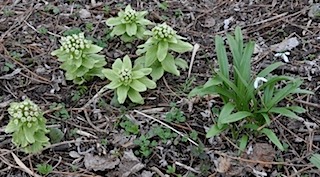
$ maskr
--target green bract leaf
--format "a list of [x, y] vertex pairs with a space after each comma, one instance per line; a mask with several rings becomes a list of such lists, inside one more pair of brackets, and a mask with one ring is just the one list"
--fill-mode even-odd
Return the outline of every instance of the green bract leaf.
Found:
[[161, 64], [164, 70], [170, 73], [174, 74], [178, 76], [180, 75], [180, 73], [177, 68], [175, 64], [175, 62], [173, 56], [170, 54], [168, 54], [166, 58], [161, 62]]
[[317, 167], [319, 170], [320, 168], [320, 154], [312, 154], [311, 158], [309, 159], [311, 163]]
[[168, 42], [164, 41], [160, 41], [158, 45], [157, 52], [157, 57], [160, 62], [161, 62], [166, 58], [168, 51]]
[[109, 26], [114, 26], [122, 24], [121, 23], [121, 18], [120, 17], [116, 17], [114, 18], [110, 18], [106, 20], [106, 24]]
[[130, 89], [128, 93], [128, 95], [131, 101], [135, 103], [143, 104], [144, 102], [143, 98], [141, 96], [138, 91], [136, 91], [132, 89]]
[[170, 42], [169, 49], [170, 49], [176, 52], [180, 53], [184, 53], [188, 51], [191, 51], [193, 47], [190, 43], [179, 40], [176, 40], [176, 43], [174, 43], [174, 40], [171, 44]]
[[148, 67], [152, 65], [157, 59], [157, 46], [153, 46], [146, 51], [145, 59], [145, 63], [146, 67]]
[[123, 104], [127, 96], [128, 90], [131, 88], [128, 86], [121, 85], [120, 87], [117, 87], [117, 94], [118, 100], [120, 104]]
[[129, 36], [131, 36], [136, 35], [137, 31], [137, 25], [134, 23], [129, 23], [127, 24], [126, 25], [126, 31]]
[[126, 24], [120, 24], [122, 25], [118, 25], [114, 27], [110, 35], [112, 36], [115, 35], [119, 36], [124, 34], [125, 32], [126, 34]]
[[139, 92], [142, 92], [147, 90], [146, 86], [138, 80], [134, 80], [130, 83], [130, 87]]

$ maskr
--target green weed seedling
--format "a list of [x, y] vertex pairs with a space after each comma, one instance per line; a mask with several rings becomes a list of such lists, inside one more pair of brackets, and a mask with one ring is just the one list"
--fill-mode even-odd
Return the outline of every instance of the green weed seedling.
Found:
[[37, 170], [41, 175], [46, 175], [50, 174], [53, 170], [53, 167], [51, 165], [47, 164], [38, 164], [37, 166], [36, 164]]
[[135, 144], [139, 146], [139, 150], [134, 152], [136, 153], [134, 154], [138, 155], [140, 154], [145, 157], [146, 157], [150, 156], [152, 152], [154, 147], [157, 146], [157, 142], [155, 140], [151, 141], [150, 139], [152, 138], [148, 135], [141, 135], [139, 138], [134, 141], [134, 145]]
[[129, 134], [133, 134], [137, 135], [139, 132], [139, 125], [136, 124], [129, 120], [128, 118], [124, 118], [124, 119], [120, 124], [121, 127], [124, 128], [126, 133]]
[[66, 120], [70, 118], [70, 116], [66, 108], [64, 103], [59, 103], [53, 102], [55, 103], [52, 103], [49, 107], [50, 110], [54, 110], [53, 115], [58, 118], [60, 118], [64, 120]]
[[152, 128], [150, 132], [152, 136], [157, 136], [159, 137], [161, 142], [165, 144], [166, 143], [170, 140], [173, 140], [173, 138], [177, 137], [177, 134], [173, 132], [168, 128], [164, 128], [161, 126], [156, 126]]
[[43, 113], [37, 105], [28, 99], [27, 99], [22, 102], [12, 102], [8, 108], [8, 112], [10, 116], [10, 120], [8, 124], [5, 129], [5, 133], [13, 133], [12, 137], [12, 141], [15, 146], [22, 148], [23, 151], [27, 153], [37, 153], [41, 151], [45, 146], [49, 145], [49, 138], [45, 135], [50, 131], [46, 127], [46, 120], [43, 116]]
[[113, 36], [121, 36], [121, 40], [125, 41], [123, 42], [128, 42], [132, 41], [137, 38], [139, 39], [143, 39], [144, 37], [144, 33], [146, 29], [146, 26], [152, 24], [149, 20], [145, 19], [144, 16], [147, 15], [147, 11], [144, 11], [138, 12], [132, 9], [131, 5], [127, 5], [124, 11], [122, 11], [118, 12], [118, 17], [111, 18], [107, 19], [106, 24], [111, 27], [113, 27], [113, 29], [110, 35]]
[[186, 119], [183, 112], [178, 108], [177, 109], [173, 103], [171, 106], [172, 107], [170, 111], [169, 112], [165, 114], [165, 119], [167, 122], [182, 123], [186, 121]]
[[307, 94], [312, 94], [312, 92], [298, 88], [303, 84], [301, 80], [286, 76], [278, 76], [269, 74], [274, 70], [284, 64], [279, 62], [272, 64], [260, 72], [255, 77], [251, 72], [251, 58], [254, 48], [254, 42], [244, 43], [242, 33], [238, 26], [235, 31], [235, 36], [227, 35], [227, 39], [232, 55], [232, 67], [233, 71], [228, 70], [231, 64], [229, 62], [222, 37], [218, 36], [215, 37], [215, 48], [220, 69], [216, 71], [212, 78], [207, 81], [204, 85], [192, 90], [188, 96], [212, 94], [219, 94], [224, 103], [216, 122], [207, 133], [207, 138], [212, 137], [217, 135], [224, 131], [231, 131], [234, 139], [240, 139], [241, 150], [243, 151], [248, 141], [248, 134], [258, 133], [266, 135], [280, 150], [285, 150], [277, 135], [271, 129], [267, 128], [271, 123], [271, 118], [276, 114], [287, 117], [297, 119], [301, 118], [295, 113], [302, 113], [306, 110], [298, 106], [288, 106], [280, 107], [278, 103], [296, 93]]
[[61, 42], [61, 47], [50, 54], [54, 56], [57, 56], [59, 61], [64, 63], [59, 67], [66, 71], [65, 75], [67, 80], [73, 80], [74, 83], [80, 85], [85, 82], [91, 80], [95, 76], [99, 76], [97, 77], [103, 78], [104, 76], [101, 71], [106, 62], [103, 55], [96, 54], [102, 50], [102, 48], [96, 45], [92, 44], [92, 41], [85, 39], [84, 33], [80, 33], [78, 34], [74, 34], [66, 37], [62, 37]]
[[112, 69], [104, 69], [102, 72], [106, 78], [107, 78], [112, 82], [106, 86], [107, 88], [116, 90], [117, 99], [120, 104], [124, 103], [127, 97], [134, 103], [143, 104], [144, 100], [139, 92], [143, 92], [149, 89], [153, 89], [156, 87], [156, 83], [147, 77], [151, 72], [151, 68], [144, 68], [140, 65], [132, 66], [131, 60], [128, 56], [124, 56], [123, 61], [120, 59], [116, 59], [112, 66]]
[[143, 64], [146, 67], [151, 67], [152, 71], [151, 76], [155, 81], [160, 79], [163, 75], [165, 71], [173, 74], [180, 77], [180, 73], [178, 69], [178, 66], [183, 69], [187, 69], [188, 65], [186, 61], [180, 58], [174, 58], [170, 51], [181, 53], [187, 52], [192, 50], [193, 46], [188, 42], [184, 42], [185, 38], [176, 34], [177, 32], [165, 23], [158, 25], [151, 30], [153, 31], [146, 31], [145, 35], [151, 36], [146, 42], [138, 47], [139, 48], [136, 53], [139, 55], [145, 54], [137, 60], [137, 63]]

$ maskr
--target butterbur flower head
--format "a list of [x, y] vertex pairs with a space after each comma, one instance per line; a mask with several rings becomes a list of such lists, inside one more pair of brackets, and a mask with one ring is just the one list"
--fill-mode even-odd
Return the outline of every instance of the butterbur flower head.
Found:
[[8, 109], [8, 112], [11, 117], [19, 121], [19, 120], [23, 122], [31, 122], [34, 117], [35, 119], [41, 114], [41, 110], [40, 109], [36, 104], [31, 101], [27, 99], [22, 102], [18, 103], [12, 103]]
[[132, 9], [130, 5], [128, 5], [125, 10], [124, 14], [124, 18], [123, 18], [126, 22], [131, 23], [136, 21], [137, 19], [137, 13], [136, 11]]
[[130, 83], [132, 80], [132, 73], [130, 68], [123, 68], [119, 73], [120, 81], [123, 82], [124, 86], [125, 85], [131, 84]]
[[176, 31], [174, 31], [171, 27], [164, 23], [162, 24], [161, 24], [157, 26], [152, 29], [153, 37], [157, 39], [163, 40], [167, 40], [173, 37], [176, 33]]
[[105, 69], [102, 71], [106, 78], [108, 78], [111, 82], [106, 87], [110, 89], [115, 89], [118, 100], [120, 104], [124, 103], [128, 96], [132, 102], [143, 104], [143, 99], [139, 92], [143, 92], [147, 90], [147, 88], [152, 89], [156, 87], [156, 83], [145, 76], [150, 74], [152, 70], [151, 68], [143, 68], [139, 66], [133, 66], [129, 57], [125, 56], [122, 61], [120, 58], [115, 61], [112, 66], [112, 69]]
[[78, 34], [74, 34], [66, 37], [62, 37], [61, 42], [60, 40], [62, 47], [61, 45], [61, 50], [66, 52], [69, 53], [76, 55], [80, 55], [81, 53], [84, 49], [89, 49], [91, 46], [92, 45], [92, 41], [88, 40], [85, 39], [84, 33], [80, 33]]

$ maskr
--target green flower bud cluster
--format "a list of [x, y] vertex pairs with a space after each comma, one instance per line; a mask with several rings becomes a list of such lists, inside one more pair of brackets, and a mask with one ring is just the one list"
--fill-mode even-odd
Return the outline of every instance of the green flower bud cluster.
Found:
[[46, 129], [46, 121], [44, 117], [43, 118], [43, 113], [37, 105], [31, 101], [27, 99], [22, 102], [15, 102], [11, 103], [9, 109], [8, 107], [8, 112], [11, 118], [8, 124], [5, 129], [6, 133], [12, 133], [13, 131], [13, 136], [12, 141], [17, 147], [21, 147], [27, 153], [35, 153], [40, 151], [45, 146], [49, 145], [49, 139], [44, 135], [50, 131]]
[[123, 18], [126, 22], [131, 23], [136, 21], [137, 19], [137, 12], [135, 10], [131, 9], [127, 11], [125, 11], [124, 18]]
[[92, 43], [92, 41], [88, 40], [85, 39], [84, 34], [85, 33], [80, 33], [78, 34], [74, 34], [70, 36], [64, 37], [62, 37], [61, 42], [61, 50], [67, 52], [67, 53], [71, 53], [75, 55], [80, 55], [84, 49], [88, 49], [91, 47]]
[[59, 61], [64, 63], [59, 67], [66, 71], [65, 75], [67, 80], [73, 80], [74, 83], [79, 85], [91, 79], [95, 76], [99, 76], [97, 77], [103, 78], [103, 73], [102, 75], [101, 70], [106, 63], [104, 55], [96, 54], [102, 50], [102, 48], [96, 45], [92, 44], [92, 41], [85, 39], [84, 33], [80, 33], [64, 37], [60, 40], [61, 46], [60, 48], [52, 52], [51, 55], [57, 56]]
[[157, 26], [152, 29], [153, 37], [157, 39], [163, 40], [167, 40], [173, 37], [176, 33], [176, 31], [174, 30], [169, 26], [164, 23], [165, 24], [161, 24]]
[[122, 69], [119, 73], [120, 78], [119, 78], [121, 82], [125, 83], [123, 84], [126, 85], [130, 84], [130, 83], [132, 80], [132, 73], [131, 69], [125, 68], [126, 69]]

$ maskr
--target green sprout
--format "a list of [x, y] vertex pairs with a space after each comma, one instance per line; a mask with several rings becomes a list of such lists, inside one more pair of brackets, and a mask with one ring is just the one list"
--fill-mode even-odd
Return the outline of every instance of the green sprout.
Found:
[[57, 56], [59, 61], [64, 63], [59, 67], [66, 71], [66, 80], [73, 80], [74, 83], [79, 85], [91, 79], [92, 77], [97, 76], [103, 78], [101, 71], [106, 62], [103, 55], [96, 54], [102, 50], [102, 48], [96, 45], [92, 44], [92, 41], [85, 39], [84, 33], [77, 34], [73, 34], [64, 38], [63, 36], [60, 42], [62, 46], [58, 49], [52, 52], [50, 55]]
[[[312, 94], [312, 92], [306, 90], [300, 89], [300, 85], [303, 83], [300, 79], [296, 79], [288, 76], [277, 76], [269, 74], [284, 63], [278, 62], [270, 65], [256, 75], [252, 75], [251, 70], [251, 58], [254, 48], [254, 42], [250, 41], [247, 43], [244, 42], [241, 30], [238, 26], [235, 31], [235, 36], [227, 35], [227, 39], [232, 55], [232, 63], [230, 65], [222, 37], [216, 36], [215, 41], [215, 45], [219, 67], [211, 79], [208, 80], [204, 85], [192, 90], [189, 96], [199, 95], [216, 94], [220, 96], [224, 103], [219, 114], [216, 122], [207, 133], [206, 137], [209, 138], [217, 135], [225, 131], [231, 130], [234, 139], [240, 139], [240, 149], [244, 150], [248, 142], [248, 137], [245, 135], [253, 132], [266, 135], [282, 152], [284, 148], [277, 136], [268, 126], [272, 123], [271, 119], [275, 114], [295, 119], [301, 119], [296, 113], [304, 113], [306, 110], [298, 106], [284, 106], [282, 107], [277, 104], [296, 93], [305, 94]], [[229, 66], [233, 69], [231, 72]]]
[[44, 135], [50, 131], [46, 127], [46, 120], [43, 116], [43, 113], [37, 105], [31, 101], [27, 99], [22, 102], [12, 102], [8, 108], [8, 112], [11, 118], [8, 124], [5, 129], [5, 133], [13, 133], [12, 141], [17, 147], [21, 147], [25, 153], [37, 153], [41, 151], [45, 146], [49, 145], [49, 139]]
[[151, 30], [153, 31], [146, 31], [145, 34], [151, 36], [143, 45], [138, 46], [137, 55], [146, 54], [139, 58], [137, 62], [146, 66], [144, 67], [151, 67], [152, 71], [151, 75], [154, 81], [160, 79], [163, 75], [165, 70], [166, 71], [175, 75], [179, 76], [180, 73], [177, 67], [178, 66], [183, 69], [187, 69], [188, 65], [186, 61], [180, 58], [176, 58], [170, 53], [170, 49], [175, 52], [182, 53], [192, 50], [193, 46], [189, 43], [183, 41], [185, 38], [176, 34], [177, 32], [165, 23], [158, 25]]
[[143, 39], [146, 26], [152, 24], [149, 20], [145, 19], [144, 17], [147, 13], [147, 11], [144, 11], [138, 12], [132, 9], [131, 5], [127, 5], [124, 12], [122, 9], [119, 13], [118, 11], [118, 17], [110, 18], [106, 21], [106, 24], [111, 27], [113, 27], [113, 29], [110, 35], [113, 36], [121, 36], [121, 40], [128, 42], [132, 41], [136, 38], [141, 39]]
[[53, 167], [51, 165], [47, 164], [37, 164], [36, 167], [37, 167], [37, 171], [41, 174], [43, 175], [47, 175], [53, 171]]
[[147, 88], [152, 89], [156, 88], [156, 83], [147, 77], [151, 72], [151, 68], [143, 68], [139, 65], [132, 67], [132, 63], [130, 58], [126, 55], [123, 60], [119, 59], [116, 59], [112, 66], [112, 69], [105, 69], [102, 71], [106, 78], [107, 78], [112, 82], [106, 88], [112, 89], [116, 89], [117, 100], [121, 104], [123, 104], [128, 96], [131, 101], [135, 103], [143, 104], [144, 100], [139, 92], [143, 92], [147, 90]]

